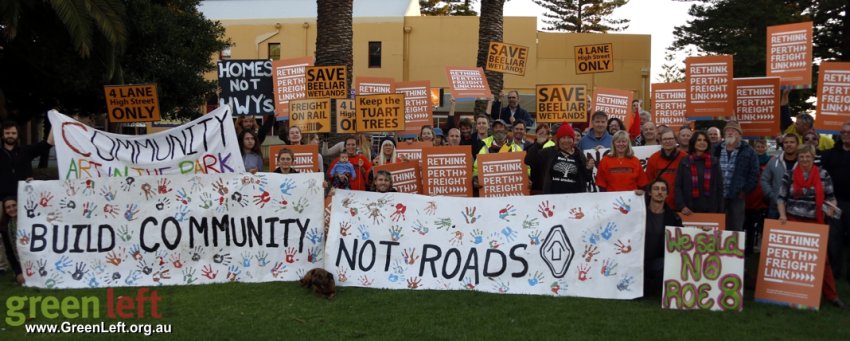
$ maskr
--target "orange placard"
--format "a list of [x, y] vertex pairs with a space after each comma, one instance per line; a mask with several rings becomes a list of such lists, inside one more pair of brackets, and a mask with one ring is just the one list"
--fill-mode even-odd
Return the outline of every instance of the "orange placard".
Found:
[[493, 153], [481, 154], [477, 157], [480, 191], [480, 197], [496, 197], [529, 195], [529, 182], [527, 166], [524, 161], [526, 152], [512, 152], [510, 153]]
[[348, 86], [346, 80], [346, 66], [305, 66], [306, 88], [306, 98], [330, 98], [343, 99], [348, 98]]
[[784, 224], [777, 220], [765, 219], [755, 295], [755, 300], [759, 302], [774, 303], [818, 310], [820, 305], [823, 276], [825, 268], [828, 234], [829, 226], [818, 224], [793, 222], [789, 221]]
[[585, 74], [607, 72], [613, 72], [613, 44], [609, 43], [602, 44], [596, 44], [575, 46], [575, 64], [576, 74]]
[[401, 133], [407, 135], [418, 135], [422, 126], [429, 125], [433, 125], [433, 105], [430, 96], [430, 81], [416, 81], [395, 83], [395, 93], [404, 93], [405, 103], [405, 130]]
[[398, 192], [407, 193], [412, 193], [421, 194], [421, 188], [420, 167], [418, 161], [408, 161], [404, 162], [374, 166], [372, 169], [375, 174], [380, 170], [388, 171], [391, 174], [393, 182], [393, 186]]
[[587, 94], [585, 85], [536, 85], [536, 100], [537, 112], [536, 114], [538, 122], [545, 123], [578, 122], [588, 122], [586, 106], [587, 102]]
[[289, 116], [289, 101], [292, 100], [302, 99], [306, 97], [306, 79], [305, 75], [306, 67], [313, 65], [313, 57], [301, 57], [283, 60], [273, 60], [272, 63], [275, 108], [276, 114], [276, 118], [287, 120]]
[[680, 127], [688, 123], [686, 113], [686, 86], [684, 82], [678, 82], [676, 83], [658, 83], [652, 84], [652, 106], [654, 115], [652, 115], [655, 124], [659, 125], [663, 124], [672, 127]]
[[423, 194], [433, 196], [437, 195], [448, 196], [470, 197], [472, 194], [472, 158], [469, 146], [443, 146], [439, 147], [427, 147], [422, 149], [422, 162]]
[[446, 68], [447, 75], [449, 82], [451, 96], [456, 99], [467, 98], [484, 98], [489, 99], [493, 97], [483, 70], [481, 67], [450, 67]]
[[721, 213], [693, 213], [689, 215], [686, 215], [679, 213], [680, 218], [682, 219], [683, 227], [699, 228], [705, 231], [720, 230], [725, 230], [726, 218], [725, 214]]
[[320, 163], [318, 155], [318, 145], [309, 144], [307, 145], [273, 145], [269, 146], [269, 158], [270, 166], [269, 170], [272, 171], [277, 167], [277, 155], [280, 150], [284, 148], [292, 150], [294, 154], [294, 159], [292, 168], [300, 172], [320, 172]]
[[355, 101], [351, 99], [340, 99], [336, 101], [336, 117], [337, 121], [336, 130], [337, 133], [356, 133], [356, 123]]
[[330, 105], [330, 99], [305, 99], [301, 100], [293, 100], [289, 102], [290, 116], [290, 125], [299, 127], [302, 133], [329, 133], [331, 129], [330, 124], [330, 118], [331, 114]]
[[115, 123], [140, 122], [155, 122], [160, 121], [160, 112], [158, 100], [158, 96], [156, 84], [139, 84], [135, 85], [110, 85], [104, 86], [104, 90], [108, 113], [109, 123]]
[[803, 22], [791, 24], [772, 26], [767, 27], [766, 68], [766, 76], [771, 77], [781, 77], [781, 85], [797, 88], [811, 88], [812, 78], [813, 40], [813, 22]]
[[716, 56], [688, 57], [685, 62], [686, 66], [687, 100], [687, 114], [690, 119], [710, 119], [714, 117], [730, 117], [734, 112], [733, 57], [729, 55], [720, 55]]
[[528, 47], [517, 45], [491, 41], [489, 45], [486, 67], [486, 71], [492, 71], [523, 76], [525, 75], [528, 56]]
[[404, 130], [405, 126], [405, 107], [404, 94], [378, 94], [374, 95], [356, 96], [356, 130], [359, 132], [391, 132]]
[[634, 114], [632, 110], [631, 102], [634, 96], [633, 91], [596, 87], [592, 99], [592, 105], [591, 112], [604, 111], [608, 114], [609, 119], [613, 117], [619, 118], [627, 127], [631, 126]]
[[839, 133], [844, 123], [850, 120], [850, 62], [822, 62], [819, 67], [819, 76], [817, 96], [817, 118], [814, 125], [815, 129], [821, 132], [826, 132]]
[[412, 142], [409, 141], [405, 142], [399, 142], [396, 148], [397, 156], [406, 160], [413, 160], [417, 161], [421, 160], [422, 149], [428, 147], [433, 147], [433, 143], [429, 142]]
[[736, 106], [735, 115], [742, 127], [744, 136], [776, 136], [780, 133], [779, 129], [780, 111], [780, 79], [776, 77], [760, 77], [756, 78], [738, 78], [734, 79], [736, 95]]
[[386, 94], [395, 92], [394, 89], [394, 79], [386, 77], [355, 77], [355, 87], [356, 95]]

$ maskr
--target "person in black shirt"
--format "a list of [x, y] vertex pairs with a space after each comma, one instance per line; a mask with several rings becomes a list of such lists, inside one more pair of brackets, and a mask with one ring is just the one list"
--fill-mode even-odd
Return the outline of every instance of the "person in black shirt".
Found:
[[50, 149], [53, 142], [52, 133], [48, 134], [46, 141], [41, 141], [35, 144], [23, 146], [19, 145], [18, 129], [13, 121], [6, 121], [2, 124], [3, 140], [2, 152], [0, 152], [0, 197], [17, 196], [17, 191], [18, 181], [32, 180], [32, 160]]
[[543, 194], [577, 193], [586, 192], [587, 188], [586, 183], [590, 179], [594, 163], [593, 159], [588, 160], [575, 146], [575, 133], [570, 124], [565, 122], [561, 125], [556, 134], [556, 146], [544, 148], [543, 144], [547, 142], [545, 137], [538, 136], [537, 141], [528, 148], [526, 158], [526, 164], [533, 168], [539, 167], [543, 171], [542, 184]]
[[649, 186], [649, 192], [647, 196], [646, 229], [645, 253], [644, 262], [644, 292], [646, 296], [660, 296], [662, 287], [664, 267], [665, 245], [664, 241], [666, 226], [683, 226], [680, 217], [665, 203], [670, 188], [669, 184], [661, 178], [656, 178]]

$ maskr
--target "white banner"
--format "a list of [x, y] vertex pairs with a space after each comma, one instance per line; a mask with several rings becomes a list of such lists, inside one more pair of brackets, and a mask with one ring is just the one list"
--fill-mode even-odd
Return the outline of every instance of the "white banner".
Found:
[[49, 118], [54, 130], [59, 179], [68, 179], [183, 174], [245, 173], [229, 107], [223, 106], [210, 113], [183, 125], [151, 135], [120, 135], [94, 129], [62, 114], [49, 113]]
[[645, 206], [643, 198], [631, 192], [620, 192], [522, 197], [474, 198], [433, 197], [401, 193], [372, 193], [357, 191], [337, 191], [334, 197], [325, 258], [325, 268], [337, 277], [337, 285], [397, 289], [473, 290], [485, 292], [626, 299], [641, 297], [643, 288], [643, 261]]
[[[661, 149], [660, 145], [653, 145], [651, 146], [644, 146], [632, 147], [635, 156], [639, 159], [644, 171], [646, 170], [648, 159], [655, 153]], [[590, 149], [584, 150], [585, 156], [589, 159], [594, 159], [598, 167], [601, 158], [610, 153], [610, 149], [606, 148], [600, 148], [598, 149]], [[596, 184], [596, 177], [598, 168], [594, 167], [592, 174], [592, 178], [587, 182], [588, 192], [598, 192], [599, 190]]]
[[227, 282], [256, 282], [297, 280], [305, 271], [322, 265], [323, 227], [322, 173], [308, 173], [285, 175], [270, 173], [246, 174], [234, 174], [154, 176], [79, 180], [20, 182], [17, 242], [27, 286], [46, 288], [66, 288], [201, 284]]

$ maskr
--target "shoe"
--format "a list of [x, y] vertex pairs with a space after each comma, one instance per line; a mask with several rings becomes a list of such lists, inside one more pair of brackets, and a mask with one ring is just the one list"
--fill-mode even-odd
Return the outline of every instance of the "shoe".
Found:
[[846, 306], [844, 302], [839, 298], [837, 298], [829, 302], [832, 304], [832, 305], [840, 309], [844, 309]]

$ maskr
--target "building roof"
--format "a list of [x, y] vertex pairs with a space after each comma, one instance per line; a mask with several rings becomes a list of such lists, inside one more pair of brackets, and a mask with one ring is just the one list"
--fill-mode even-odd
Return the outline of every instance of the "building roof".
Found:
[[[315, 18], [317, 14], [317, 0], [205, 0], [199, 5], [199, 9], [208, 19], [215, 20], [275, 19], [288, 19]], [[353, 18], [402, 18], [406, 16], [421, 16], [418, 0], [353, 0]]]

